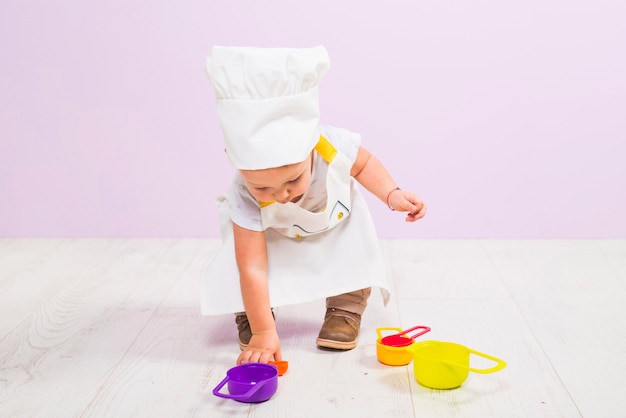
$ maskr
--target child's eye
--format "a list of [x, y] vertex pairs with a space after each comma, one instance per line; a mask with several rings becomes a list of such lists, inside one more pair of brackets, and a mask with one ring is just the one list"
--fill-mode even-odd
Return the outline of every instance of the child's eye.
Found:
[[255, 187], [255, 190], [262, 192], [263, 191], [265, 191], [269, 188], [265, 187]]
[[288, 182], [290, 184], [294, 184], [298, 182], [300, 180], [301, 176], [300, 176], [295, 179]]

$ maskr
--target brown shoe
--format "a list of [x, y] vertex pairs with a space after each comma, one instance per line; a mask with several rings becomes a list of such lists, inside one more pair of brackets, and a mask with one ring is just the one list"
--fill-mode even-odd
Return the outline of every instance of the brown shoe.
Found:
[[[252, 336], [251, 328], [246, 314], [244, 313], [236, 316], [235, 321], [237, 326], [239, 339], [239, 345], [242, 352], [248, 345]], [[276, 318], [272, 309], [272, 315], [274, 319]]]
[[361, 315], [343, 310], [334, 308], [328, 308], [326, 312], [325, 319], [317, 339], [317, 345], [321, 347], [342, 350], [349, 350], [356, 347], [360, 328], [361, 319]]

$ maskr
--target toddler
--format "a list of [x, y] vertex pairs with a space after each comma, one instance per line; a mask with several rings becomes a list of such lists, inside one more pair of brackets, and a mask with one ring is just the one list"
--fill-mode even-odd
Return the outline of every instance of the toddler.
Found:
[[426, 205], [414, 193], [400, 189], [378, 159], [361, 146], [360, 135], [344, 129], [319, 124], [318, 83], [329, 67], [329, 57], [324, 47], [304, 48], [215, 47], [207, 56], [206, 69], [217, 98], [216, 107], [226, 146], [226, 155], [236, 171], [232, 186], [219, 200], [222, 244], [209, 266], [203, 281], [202, 296], [202, 311], [205, 315], [235, 312], [241, 351], [236, 363], [282, 361], [281, 349], [272, 307], [326, 298], [326, 313], [316, 342], [319, 347], [340, 350], [353, 349], [357, 343], [362, 316], [373, 285], [381, 289], [386, 303], [389, 287], [385, 267], [374, 225], [357, 183], [376, 196], [392, 210], [407, 213], [406, 222], [415, 222], [426, 214]]

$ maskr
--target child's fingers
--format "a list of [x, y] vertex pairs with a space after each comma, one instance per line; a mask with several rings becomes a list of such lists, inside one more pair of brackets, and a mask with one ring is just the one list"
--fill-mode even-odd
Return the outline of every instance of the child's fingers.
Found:
[[238, 357], [236, 363], [238, 365], [249, 362], [250, 352], [248, 351], [243, 351]]
[[416, 213], [420, 211], [423, 206], [423, 202], [420, 199], [413, 195], [409, 195], [405, 197], [405, 210], [411, 213]]
[[406, 218], [407, 223], [408, 222], [414, 222], [424, 217], [426, 213], [426, 205], [422, 204], [418, 208], [417, 206], [415, 211], [410, 211]]
[[282, 360], [280, 353], [275, 354], [267, 350], [261, 350], [247, 349], [239, 355], [238, 359], [236, 364], [239, 365], [245, 363], [255, 362], [266, 363], [270, 361], [274, 357], [278, 356], [277, 362]]

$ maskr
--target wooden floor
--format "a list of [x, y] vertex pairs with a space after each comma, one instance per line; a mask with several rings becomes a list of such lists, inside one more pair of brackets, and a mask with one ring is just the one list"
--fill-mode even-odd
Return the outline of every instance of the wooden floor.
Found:
[[[217, 246], [218, 240], [0, 239], [0, 417], [357, 417], [626, 417], [626, 241], [600, 240], [557, 241], [439, 240], [390, 240], [381, 242], [389, 259], [395, 288], [387, 308], [375, 291], [363, 320], [359, 347], [347, 353], [318, 350], [314, 344], [324, 312], [323, 301], [275, 309], [284, 357], [291, 363], [288, 373], [279, 379], [279, 389], [272, 399], [262, 404], [247, 404], [215, 397], [211, 392], [233, 364], [239, 352], [233, 316], [200, 317], [198, 292], [201, 273]], [[416, 383], [412, 366], [385, 366], [377, 361], [375, 346], [377, 327], [409, 327], [419, 324], [429, 325], [433, 331], [421, 338], [454, 341], [506, 360], [509, 366], [496, 374], [471, 374], [462, 387], [447, 391], [430, 390]]]

